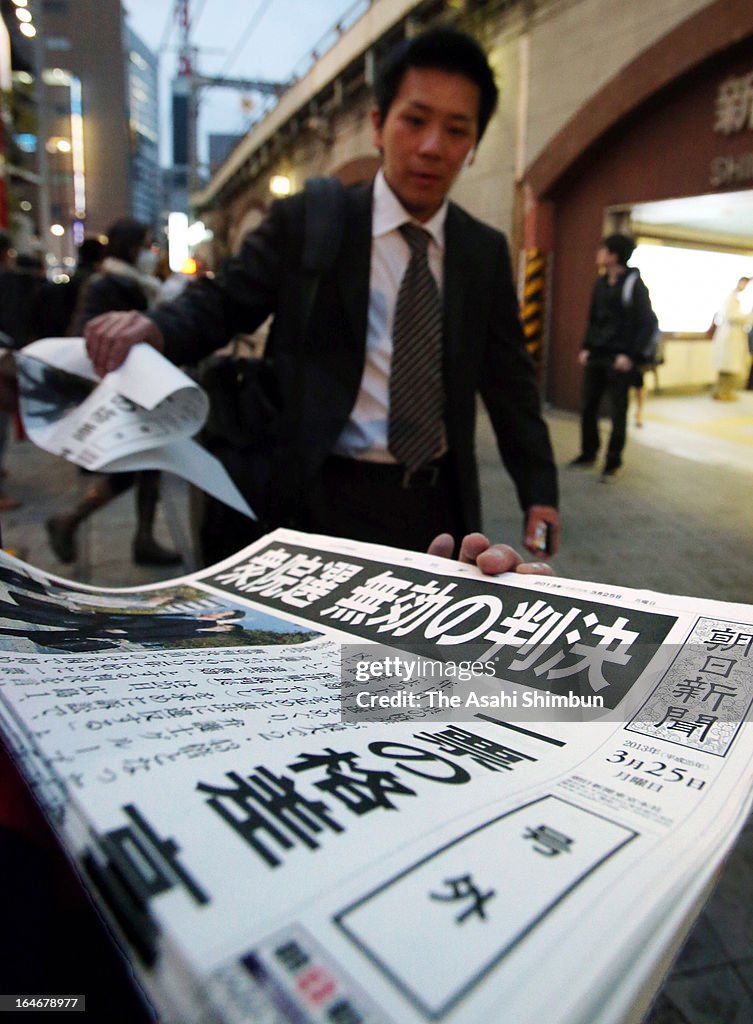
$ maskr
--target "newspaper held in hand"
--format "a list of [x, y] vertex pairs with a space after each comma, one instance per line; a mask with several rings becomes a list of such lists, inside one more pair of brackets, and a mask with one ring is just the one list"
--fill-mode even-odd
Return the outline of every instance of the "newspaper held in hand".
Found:
[[208, 399], [203, 389], [147, 343], [135, 346], [121, 367], [99, 379], [86, 353], [84, 338], [47, 338], [32, 343], [16, 353], [20, 412], [26, 433], [37, 446], [92, 471], [107, 472], [155, 469], [172, 472], [253, 519], [255, 515], [219, 461], [191, 438], [201, 429], [208, 413]]
[[41, 573], [8, 556], [0, 555], [0, 730], [164, 1020], [229, 1024], [253, 1021], [486, 1024], [625, 1024], [639, 1021], [750, 810], [753, 787], [753, 607], [520, 573], [486, 578], [474, 567], [411, 552], [279, 530], [210, 569], [157, 585], [130, 590], [97, 590]]

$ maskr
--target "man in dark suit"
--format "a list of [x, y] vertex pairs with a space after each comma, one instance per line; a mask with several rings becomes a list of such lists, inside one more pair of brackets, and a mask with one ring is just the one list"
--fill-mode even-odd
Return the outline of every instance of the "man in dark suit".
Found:
[[642, 384], [641, 366], [646, 362], [645, 353], [658, 326], [647, 288], [637, 268], [628, 268], [627, 264], [635, 248], [635, 241], [629, 236], [615, 232], [604, 238], [597, 247], [595, 260], [598, 276], [593, 288], [588, 322], [578, 360], [585, 370], [581, 406], [581, 452], [569, 463], [571, 467], [586, 468], [594, 466], [600, 445], [599, 414], [603, 397], [607, 397], [612, 426], [600, 481], [610, 483], [619, 475], [625, 443], [630, 388]]
[[[525, 350], [506, 239], [446, 199], [460, 169], [471, 161], [498, 99], [487, 57], [473, 39], [453, 30], [437, 29], [401, 42], [382, 64], [375, 89], [374, 140], [384, 159], [374, 184], [345, 190], [343, 234], [332, 269], [319, 282], [311, 314], [302, 329], [304, 205], [302, 193], [277, 203], [215, 279], [198, 282], [173, 303], [148, 315], [118, 313], [93, 320], [86, 328], [88, 352], [101, 375], [118, 366], [136, 342], [148, 341], [177, 363], [193, 363], [224, 345], [233, 335], [250, 332], [274, 313], [266, 354], [273, 367], [282, 407], [280, 457], [272, 472], [267, 523], [425, 550], [433, 536], [444, 531], [458, 537], [480, 527], [479, 491], [474, 442], [477, 392], [485, 400], [505, 465], [512, 477], [525, 515], [524, 546], [540, 555], [539, 528], [549, 526], [553, 552], [559, 539], [556, 472], [531, 363]], [[406, 299], [403, 289], [411, 276], [413, 289]]]

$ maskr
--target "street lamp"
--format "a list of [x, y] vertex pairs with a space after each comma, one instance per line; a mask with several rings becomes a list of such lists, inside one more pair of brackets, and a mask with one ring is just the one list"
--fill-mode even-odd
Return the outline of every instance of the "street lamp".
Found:
[[270, 179], [269, 188], [273, 195], [281, 197], [290, 195], [292, 188], [292, 184], [290, 178], [286, 175], [275, 175]]
[[70, 153], [72, 150], [72, 143], [67, 139], [60, 136], [53, 136], [47, 140], [46, 146], [47, 152], [51, 154], [58, 153]]

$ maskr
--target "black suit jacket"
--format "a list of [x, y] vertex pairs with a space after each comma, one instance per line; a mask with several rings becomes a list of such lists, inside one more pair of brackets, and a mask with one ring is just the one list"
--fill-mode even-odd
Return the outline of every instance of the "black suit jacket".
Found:
[[[150, 314], [164, 333], [166, 356], [176, 363], [194, 363], [223, 345], [235, 334], [253, 332], [270, 314], [275, 314], [265, 354], [274, 364], [287, 424], [287, 459], [295, 458], [301, 483], [313, 478], [332, 449], [356, 401], [365, 361], [370, 269], [372, 186], [357, 186], [345, 191], [345, 217], [338, 254], [331, 271], [320, 280], [310, 316], [301, 324], [306, 275], [301, 263], [304, 234], [304, 194], [274, 203], [263, 223], [246, 237], [238, 256], [231, 258], [213, 281], [204, 280], [189, 287], [177, 301]], [[557, 478], [548, 432], [542, 417], [532, 363], [525, 349], [506, 238], [451, 203], [447, 214], [444, 277], [444, 364], [447, 441], [467, 530], [480, 529], [479, 489], [475, 453], [476, 394], [481, 394], [491, 418], [504, 464], [515, 482], [521, 507], [557, 504]]]

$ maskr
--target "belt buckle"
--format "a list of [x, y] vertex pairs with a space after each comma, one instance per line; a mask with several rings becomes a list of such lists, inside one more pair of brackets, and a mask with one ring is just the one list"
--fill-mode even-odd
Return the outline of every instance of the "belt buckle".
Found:
[[426, 465], [413, 470], [405, 469], [401, 483], [402, 489], [411, 489], [415, 487], [423, 485], [429, 487], [434, 487], [438, 484], [440, 468], [438, 465]]

